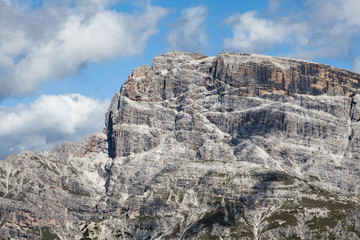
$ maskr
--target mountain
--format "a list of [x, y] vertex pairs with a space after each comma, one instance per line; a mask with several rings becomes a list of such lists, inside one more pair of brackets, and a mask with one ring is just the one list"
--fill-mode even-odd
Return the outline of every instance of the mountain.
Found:
[[224, 52], [215, 57], [183, 52], [170, 52], [154, 58], [151, 67], [144, 65], [133, 70], [128, 79], [114, 96], [106, 115], [104, 132], [89, 136], [80, 143], [64, 143], [47, 152], [24, 152], [12, 155], [0, 163], [0, 239], [15, 239], [360, 239], [360, 113], [359, 74], [326, 65], [305, 61], [252, 54], [244, 54]]

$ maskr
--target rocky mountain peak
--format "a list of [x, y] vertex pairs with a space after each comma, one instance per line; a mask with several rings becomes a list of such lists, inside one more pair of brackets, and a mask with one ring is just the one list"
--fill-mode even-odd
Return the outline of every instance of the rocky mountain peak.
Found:
[[80, 143], [65, 143], [57, 146], [50, 152], [38, 153], [24, 152], [10, 157], [0, 164], [0, 237], [44, 239], [50, 235], [55, 239], [295, 239], [359, 239], [360, 233], [359, 191], [360, 179], [360, 164], [359, 135], [360, 131], [359, 74], [326, 65], [305, 61], [260, 55], [223, 52], [215, 57], [183, 52], [170, 52], [154, 58], [152, 66], [144, 65], [133, 70], [119, 92], [115, 93], [105, 117], [104, 133], [94, 134]]
[[[179, 52], [172, 52], [157, 57], [153, 60], [152, 67], [142, 66], [134, 70], [122, 87], [120, 93], [115, 95], [107, 113], [105, 132], [108, 136], [110, 157], [125, 157], [136, 154], [154, 151], [161, 155], [162, 161], [178, 162], [179, 148], [164, 150], [169, 146], [175, 145], [181, 148], [185, 159], [194, 160], [205, 160], [210, 159], [243, 161], [244, 151], [253, 153], [250, 158], [259, 163], [272, 163], [280, 169], [289, 168], [290, 173], [303, 176], [304, 168], [304, 149], [310, 149], [320, 155], [327, 153], [341, 156], [346, 154], [352, 144], [355, 122], [359, 119], [356, 104], [358, 96], [359, 75], [349, 71], [339, 69], [326, 65], [304, 61], [272, 57], [254, 54], [222, 53], [215, 57], [208, 57], [203, 55]], [[275, 160], [280, 151], [287, 155], [287, 160]], [[317, 162], [324, 167], [329, 167], [328, 163]], [[312, 172], [314, 167], [307, 167], [308, 171]]]

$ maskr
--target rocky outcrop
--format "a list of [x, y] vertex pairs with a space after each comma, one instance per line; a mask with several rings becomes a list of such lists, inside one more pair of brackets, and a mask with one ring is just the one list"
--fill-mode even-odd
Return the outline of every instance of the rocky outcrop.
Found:
[[[247, 54], [223, 53], [214, 58], [201, 55], [174, 52], [155, 58], [152, 67], [143, 66], [135, 70], [123, 86], [120, 93], [115, 95], [108, 112], [105, 131], [109, 140], [109, 151], [114, 158], [125, 158], [132, 163], [145, 164], [147, 158], [152, 159], [150, 164], [157, 168], [170, 164], [195, 160], [210, 160], [244, 161], [260, 164], [267, 168], [281, 170], [302, 178], [317, 176], [322, 184], [329, 190], [341, 193], [356, 195], [359, 190], [358, 144], [359, 120], [357, 106], [359, 78], [357, 74], [325, 65], [302, 61]], [[140, 176], [151, 177], [147, 172]]]
[[360, 164], [359, 135], [360, 131], [359, 74], [317, 63], [251, 54], [223, 53], [213, 57], [190, 53], [172, 52], [155, 58], [151, 67], [144, 65], [134, 70], [119, 92], [115, 94], [105, 118], [104, 134], [96, 134], [87, 138], [81, 144], [67, 143], [57, 146], [51, 152], [37, 153], [25, 152], [10, 157], [0, 164], [0, 236], [4, 238], [49, 239], [274, 239], [360, 239], [360, 208], [359, 204]]
[[4, 161], [0, 162], [0, 233], [0, 239], [72, 239], [81, 229], [82, 224], [87, 221], [102, 221], [105, 204], [100, 200], [106, 193], [106, 181], [104, 177], [106, 173], [105, 165], [108, 160], [106, 134], [94, 134], [79, 144], [75, 143], [66, 143], [56, 146], [52, 151], [40, 153], [32, 152], [24, 152], [10, 156]]

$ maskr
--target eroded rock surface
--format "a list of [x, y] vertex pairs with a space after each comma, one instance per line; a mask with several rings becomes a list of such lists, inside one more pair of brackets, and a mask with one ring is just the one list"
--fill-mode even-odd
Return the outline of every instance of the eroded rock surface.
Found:
[[359, 137], [358, 82], [360, 78], [358, 74], [325, 65], [302, 61], [247, 54], [223, 53], [214, 58], [200, 55], [174, 52], [155, 58], [152, 67], [143, 66], [135, 70], [123, 86], [120, 93], [115, 95], [107, 114], [106, 129], [110, 145], [109, 149], [113, 157], [129, 161], [131, 165], [139, 163], [149, 165], [134, 181], [143, 181], [142, 177], [151, 178], [150, 169], [157, 171], [159, 166], [195, 160], [214, 160], [243, 161], [260, 164], [265, 168], [276, 169], [304, 178], [316, 176], [327, 189], [336, 192], [357, 195], [359, 183]]
[[119, 92], [115, 94], [105, 118], [104, 134], [96, 134], [87, 138], [81, 144], [65, 143], [48, 152], [40, 153], [24, 152], [10, 157], [0, 163], [0, 237], [5, 238], [44, 239], [49, 236], [60, 239], [297, 239], [360, 239], [359, 185], [360, 181], [360, 152], [359, 148], [360, 118], [359, 75], [345, 70], [310, 62], [251, 54], [223, 53], [213, 57], [190, 53], [172, 52], [155, 58], [151, 67], [144, 65], [134, 70]]

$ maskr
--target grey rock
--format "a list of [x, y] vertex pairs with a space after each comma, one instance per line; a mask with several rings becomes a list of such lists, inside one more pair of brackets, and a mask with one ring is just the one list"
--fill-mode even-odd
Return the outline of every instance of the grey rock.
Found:
[[66, 143], [56, 146], [52, 151], [40, 153], [24, 152], [10, 156], [4, 161], [0, 162], [0, 217], [1, 221], [0, 234], [0, 239], [49, 239], [45, 236], [57, 236], [61, 239], [71, 239], [80, 232], [83, 223], [90, 221], [102, 221], [102, 210], [106, 204], [102, 199], [106, 192], [105, 185], [106, 181], [104, 177], [106, 173], [105, 166], [109, 159], [107, 153], [106, 134], [96, 134], [86, 138], [81, 144], [71, 143]]
[[[107, 113], [106, 132], [109, 140], [111, 156], [117, 158], [126, 157], [132, 164], [148, 162], [156, 169], [172, 164], [192, 160], [206, 160], [211, 159], [233, 161], [246, 161], [261, 164], [266, 168], [282, 170], [295, 176], [305, 178], [316, 176], [323, 187], [334, 192], [357, 195], [359, 190], [359, 166], [352, 156], [358, 154], [356, 133], [359, 127], [358, 93], [359, 75], [354, 73], [325, 65], [302, 61], [246, 54], [223, 53], [215, 58], [192, 54], [173, 52], [161, 56], [154, 59], [152, 68], [142, 66], [133, 73], [122, 87], [120, 94], [116, 94]], [[147, 169], [137, 180], [144, 181], [141, 177], [151, 178]], [[114, 160], [115, 164], [123, 160]]]
[[151, 67], [145, 65], [135, 69], [114, 97], [106, 114], [104, 133], [91, 135], [81, 143], [66, 143], [56, 146], [52, 151], [40, 153], [24, 152], [11, 156], [0, 164], [0, 238], [9, 239], [81, 239], [328, 239], [360, 239], [360, 213], [359, 198], [360, 170], [359, 129], [360, 112], [359, 75], [349, 71], [311, 62], [252, 54], [222, 53], [215, 57], [179, 52], [170, 52], [155, 58]]

